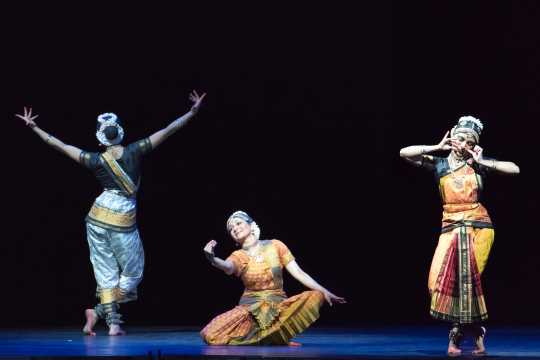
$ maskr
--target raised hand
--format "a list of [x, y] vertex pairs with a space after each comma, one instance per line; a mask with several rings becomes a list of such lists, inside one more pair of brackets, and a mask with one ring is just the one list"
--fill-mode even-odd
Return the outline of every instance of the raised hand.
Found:
[[211, 264], [215, 265], [216, 262], [215, 259], [214, 249], [217, 244], [218, 243], [214, 240], [210, 240], [206, 245], [203, 250], [205, 255], [207, 259]]
[[27, 109], [27, 107], [24, 107], [24, 115], [16, 114], [14, 115], [24, 121], [25, 121], [26, 125], [32, 128], [36, 126], [37, 124], [33, 121], [40, 115], [36, 115], [32, 116], [32, 108]]
[[448, 136], [450, 132], [451, 131], [447, 131], [442, 139], [437, 146], [440, 150], [452, 150], [452, 139]]
[[193, 103], [192, 108], [191, 106], [191, 111], [194, 113], [198, 112], [199, 108], [202, 103], [203, 100], [206, 95], [206, 93], [203, 93], [203, 94], [199, 96], [195, 89], [190, 93], [189, 98]]
[[476, 145], [473, 149], [473, 150], [466, 149], [471, 155], [473, 160], [478, 163], [480, 163], [483, 159], [483, 150], [480, 146]]
[[214, 248], [216, 247], [217, 243], [215, 240], [210, 240], [205, 246], [203, 250], [204, 250], [205, 254], [207, 254], [211, 256], [214, 256]]
[[323, 294], [327, 303], [331, 306], [333, 305], [333, 301], [336, 301], [334, 302], [342, 304], [346, 303], [346, 302], [345, 298], [341, 297], [335, 295], [329, 291], [324, 291]]

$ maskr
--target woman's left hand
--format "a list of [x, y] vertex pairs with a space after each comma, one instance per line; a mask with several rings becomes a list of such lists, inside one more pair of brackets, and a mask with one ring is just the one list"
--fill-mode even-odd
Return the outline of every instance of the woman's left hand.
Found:
[[25, 121], [26, 125], [30, 127], [31, 128], [35, 127], [37, 125], [34, 120], [40, 115], [36, 115], [32, 116], [32, 110], [31, 106], [28, 110], [26, 109], [28, 108], [24, 107], [24, 115], [16, 114], [14, 115], [24, 121]]
[[189, 97], [189, 98], [193, 103], [191, 110], [193, 113], [197, 113], [201, 104], [202, 104], [202, 101], [206, 95], [206, 92], [199, 96], [195, 89], [193, 90]]
[[476, 145], [472, 150], [467, 149], [467, 150], [471, 155], [473, 160], [478, 163], [482, 162], [483, 158], [483, 150], [480, 146]]
[[323, 294], [325, 298], [325, 299], [331, 307], [333, 305], [333, 301], [341, 304], [346, 303], [346, 302], [345, 298], [341, 297], [335, 295], [329, 291], [324, 291]]

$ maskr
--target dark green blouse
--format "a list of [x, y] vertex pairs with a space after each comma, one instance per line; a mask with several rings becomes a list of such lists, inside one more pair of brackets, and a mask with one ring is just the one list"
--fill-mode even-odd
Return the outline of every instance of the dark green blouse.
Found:
[[[130, 144], [125, 147], [121, 158], [116, 160], [121, 167], [129, 176], [135, 184], [139, 183], [141, 174], [140, 172], [142, 156], [148, 153], [152, 150], [152, 146], [149, 137]], [[82, 151], [80, 155], [80, 162], [92, 171], [104, 189], [112, 189], [121, 190], [120, 188], [111, 177], [105, 168], [100, 158], [101, 153], [97, 152], [88, 152]]]

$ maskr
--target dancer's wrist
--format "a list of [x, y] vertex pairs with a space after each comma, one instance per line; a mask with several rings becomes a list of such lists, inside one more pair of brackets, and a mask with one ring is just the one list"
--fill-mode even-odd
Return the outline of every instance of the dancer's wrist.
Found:
[[216, 263], [215, 260], [215, 254], [207, 252], [208, 251], [204, 251], [205, 256], [209, 262], [213, 265]]

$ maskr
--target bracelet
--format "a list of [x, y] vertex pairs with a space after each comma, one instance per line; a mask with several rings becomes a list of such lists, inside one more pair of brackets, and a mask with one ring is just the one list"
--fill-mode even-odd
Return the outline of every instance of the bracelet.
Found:
[[496, 160], [492, 160], [492, 168], [495, 170], [497, 170], [496, 164]]
[[45, 140], [46, 143], [49, 143], [51, 139], [52, 136], [49, 134], [47, 134], [47, 138]]
[[205, 251], [204, 252], [206, 257], [208, 261], [212, 264], [216, 263], [215, 262], [214, 260], [215, 256], [213, 253], [209, 253]]

